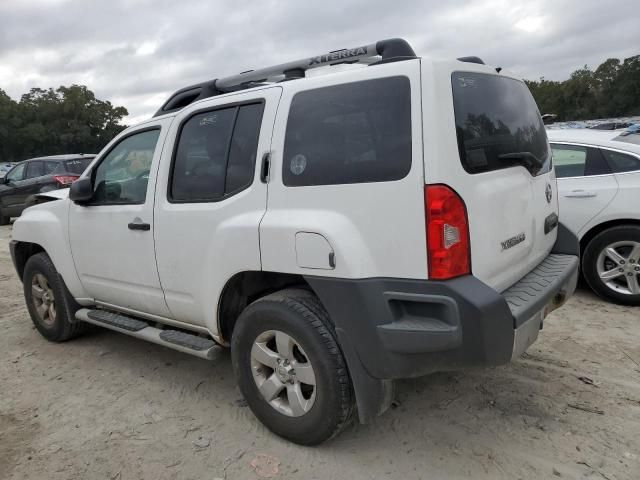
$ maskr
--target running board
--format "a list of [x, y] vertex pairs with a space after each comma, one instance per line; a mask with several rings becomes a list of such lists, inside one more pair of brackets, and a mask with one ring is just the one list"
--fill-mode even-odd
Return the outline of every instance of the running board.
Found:
[[152, 326], [145, 321], [114, 312], [82, 308], [75, 313], [76, 319], [144, 340], [205, 359], [210, 360], [214, 359], [220, 348], [213, 340], [181, 331], [168, 329], [160, 329]]

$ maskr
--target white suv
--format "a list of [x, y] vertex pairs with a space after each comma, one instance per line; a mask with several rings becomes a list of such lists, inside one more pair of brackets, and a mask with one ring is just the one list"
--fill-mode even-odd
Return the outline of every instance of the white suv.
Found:
[[587, 282], [596, 293], [614, 302], [631, 305], [640, 305], [640, 134], [626, 131], [596, 131], [589, 129], [568, 129], [564, 130], [548, 130], [558, 182], [562, 222], [577, 235], [581, 242], [582, 256], [582, 272]]
[[[355, 411], [364, 423], [386, 410], [392, 399], [394, 379], [471, 366], [503, 364], [522, 353], [536, 338], [545, 314], [563, 303], [576, 287], [579, 249], [576, 237], [558, 223], [556, 185], [546, 133], [536, 105], [524, 83], [471, 57], [444, 62], [417, 57], [406, 41], [393, 39], [203, 83], [177, 91], [153, 118], [121, 133], [99, 155], [65, 198], [29, 208], [14, 226], [11, 250], [33, 322], [46, 339], [61, 341], [74, 337], [87, 322], [209, 359], [220, 346], [229, 346], [239, 386], [255, 415], [275, 433], [300, 444], [317, 444], [340, 432]], [[331, 65], [360, 63], [338, 73]], [[314, 67], [323, 67], [325, 75], [306, 75]]]

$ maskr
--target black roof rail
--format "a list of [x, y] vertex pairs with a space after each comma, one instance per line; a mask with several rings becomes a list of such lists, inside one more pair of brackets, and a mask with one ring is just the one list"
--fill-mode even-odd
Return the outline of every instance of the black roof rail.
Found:
[[370, 64], [412, 59], [417, 58], [413, 49], [405, 39], [394, 38], [380, 41], [373, 44], [352, 48], [336, 50], [331, 52], [257, 70], [251, 70], [227, 77], [216, 79], [182, 88], [171, 95], [154, 116], [160, 115], [180, 110], [194, 101], [241, 89], [250, 88], [270, 82], [274, 82], [304, 78], [307, 70], [320, 67], [348, 63], [365, 63]]
[[457, 58], [457, 60], [462, 62], [469, 63], [473, 63], [480, 64], [484, 65], [485, 63], [482, 59], [476, 56], [464, 56], [466, 57], [461, 57]]

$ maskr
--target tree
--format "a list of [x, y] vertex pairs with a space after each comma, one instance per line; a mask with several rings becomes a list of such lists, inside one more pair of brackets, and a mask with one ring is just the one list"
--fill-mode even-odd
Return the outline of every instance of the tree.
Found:
[[110, 102], [100, 100], [85, 86], [73, 85], [69, 87], [62, 86], [55, 90], [49, 89], [33, 88], [17, 102], [9, 98], [4, 91], [0, 90], [0, 161], [17, 161], [32, 157], [68, 153], [94, 153], [100, 150], [116, 135], [125, 128], [120, 122], [129, 112], [122, 106], [114, 107]]
[[538, 81], [526, 81], [542, 113], [555, 113], [558, 121], [573, 120], [582, 120], [611, 117], [640, 115], [640, 55], [625, 59], [622, 63], [619, 59], [611, 58], [606, 60], [593, 71], [586, 66], [573, 72], [569, 79], [561, 82], [549, 81], [542, 78]]

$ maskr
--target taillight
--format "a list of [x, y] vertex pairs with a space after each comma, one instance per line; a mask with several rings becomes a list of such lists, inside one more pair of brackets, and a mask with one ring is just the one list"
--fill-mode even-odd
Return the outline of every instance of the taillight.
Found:
[[79, 176], [67, 175], [54, 175], [53, 178], [60, 186], [68, 186], [72, 184], [73, 182], [79, 178]]
[[445, 185], [426, 185], [424, 191], [427, 250], [429, 278], [444, 280], [470, 273], [470, 262], [469, 231], [466, 210], [464, 202], [452, 189]]

